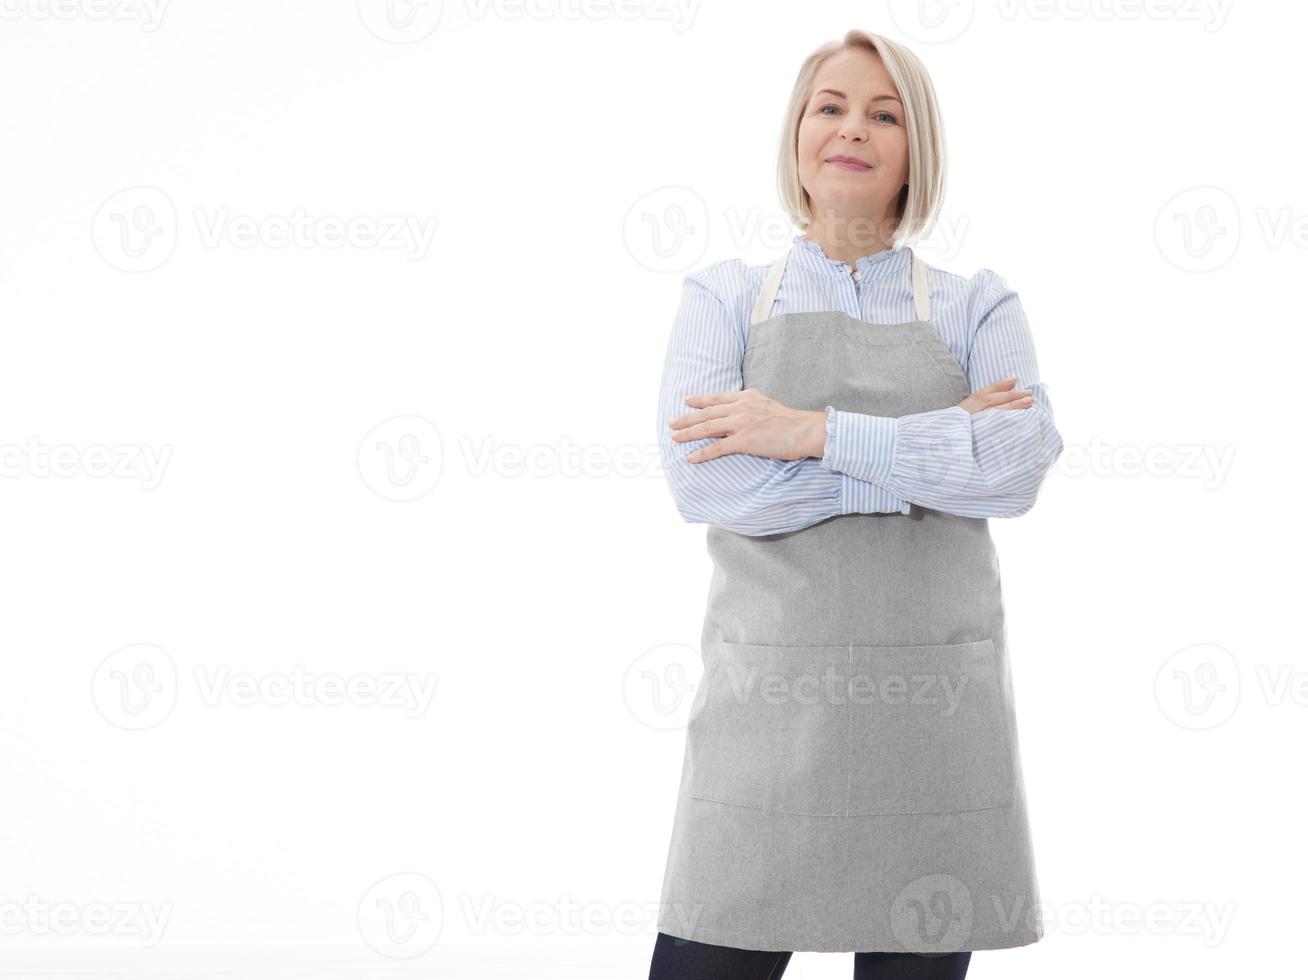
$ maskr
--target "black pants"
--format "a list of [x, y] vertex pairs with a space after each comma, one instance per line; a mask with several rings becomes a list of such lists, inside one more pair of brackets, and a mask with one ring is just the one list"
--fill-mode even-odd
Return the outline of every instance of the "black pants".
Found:
[[[674, 937], [658, 932], [648, 980], [780, 980], [793, 953], [750, 950], [701, 943]], [[929, 954], [882, 952], [862, 952], [854, 954], [854, 980], [961, 980], [965, 977], [971, 956], [970, 951]]]

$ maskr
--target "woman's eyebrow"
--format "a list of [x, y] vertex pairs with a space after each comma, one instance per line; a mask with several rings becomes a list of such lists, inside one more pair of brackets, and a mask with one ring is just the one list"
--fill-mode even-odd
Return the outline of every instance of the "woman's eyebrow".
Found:
[[[814, 97], [826, 93], [832, 94], [842, 99], [847, 99], [846, 94], [837, 90], [826, 88], [814, 93]], [[884, 94], [873, 97], [871, 101], [875, 102], [885, 100], [900, 102], [900, 101], [895, 95]]]

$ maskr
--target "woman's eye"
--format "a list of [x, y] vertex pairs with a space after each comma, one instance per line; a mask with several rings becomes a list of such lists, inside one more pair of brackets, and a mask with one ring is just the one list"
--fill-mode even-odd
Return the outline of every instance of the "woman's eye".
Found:
[[[884, 110], [875, 114], [873, 118], [885, 120], [892, 124], [897, 123], [898, 119], [893, 113]], [[831, 109], [839, 111], [839, 107], [833, 104], [825, 104], [818, 109], [818, 114], [827, 114], [826, 109]]]

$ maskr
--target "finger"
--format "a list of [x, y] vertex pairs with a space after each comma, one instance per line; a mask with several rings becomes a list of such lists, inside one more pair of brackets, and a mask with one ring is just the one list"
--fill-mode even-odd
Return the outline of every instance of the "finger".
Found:
[[[991, 408], [1021, 408], [1030, 407], [1032, 403], [1030, 390], [1006, 391], [989, 393], [983, 389], [971, 395], [967, 400], [968, 405], [963, 405], [971, 414]], [[976, 404], [975, 410], [968, 406]]]
[[997, 381], [978, 390], [977, 393], [994, 391], [1009, 387], [1016, 384], [1016, 377]]
[[692, 412], [689, 412], [669, 420], [669, 426], [675, 429], [679, 429], [696, 423], [705, 417], [704, 409]]
[[728, 422], [716, 419], [712, 419], [703, 421], [692, 426], [674, 433], [671, 439], [675, 442], [685, 442], [712, 437], [717, 437], [729, 434], [734, 430]]
[[720, 404], [731, 401], [740, 395], [741, 391], [726, 391], [719, 392], [687, 395], [684, 401], [694, 407], [703, 407]]
[[[701, 406], [699, 411], [687, 413], [669, 420], [669, 426], [677, 429], [703, 419], [723, 414], [723, 408], [735, 399], [731, 396], [739, 396], [740, 392], [724, 392], [720, 393], [699, 394], [688, 396], [684, 399], [687, 404]], [[716, 409], [711, 416], [705, 412]]]
[[1014, 391], [991, 393], [981, 396], [984, 402], [991, 407], [1018, 400], [1024, 397], [1030, 397], [1033, 393], [1029, 390]]
[[691, 462], [705, 462], [735, 450], [726, 447], [727, 439], [715, 439], [715, 440], [689, 454], [686, 459]]
[[748, 452], [749, 450], [743, 446], [741, 436], [723, 425], [723, 435], [712, 439], [706, 444], [700, 447], [686, 457], [690, 461], [701, 462], [738, 452]]
[[726, 403], [691, 412], [670, 420], [669, 424], [672, 428], [681, 430], [712, 418], [719, 418], [728, 414], [731, 409]]

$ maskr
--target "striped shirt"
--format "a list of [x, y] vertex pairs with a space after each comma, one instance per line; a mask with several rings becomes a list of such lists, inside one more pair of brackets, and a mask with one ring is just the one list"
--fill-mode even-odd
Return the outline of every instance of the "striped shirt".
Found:
[[[742, 390], [742, 364], [753, 309], [769, 267], [729, 258], [687, 275], [668, 345], [658, 405], [658, 436], [664, 474], [680, 515], [688, 522], [707, 523], [752, 536], [797, 530], [832, 516], [854, 513], [909, 513], [909, 503], [968, 517], [1016, 517], [1030, 510], [1047, 470], [1063, 450], [1045, 385], [1039, 379], [1031, 332], [1017, 294], [992, 270], [982, 269], [970, 278], [927, 267], [932, 325], [962, 367], [972, 391], [1014, 376], [1014, 390], [1031, 390], [1033, 403], [1025, 409], [988, 409], [972, 415], [958, 405], [894, 418], [850, 412], [827, 405], [825, 456], [787, 461], [740, 452], [693, 464], [684, 458], [716, 437], [674, 443], [668, 420], [695, 410], [683, 401], [687, 395]], [[828, 257], [818, 244], [797, 235], [771, 314], [834, 310], [873, 324], [915, 321], [909, 251], [896, 247], [858, 258], [853, 267]]]

